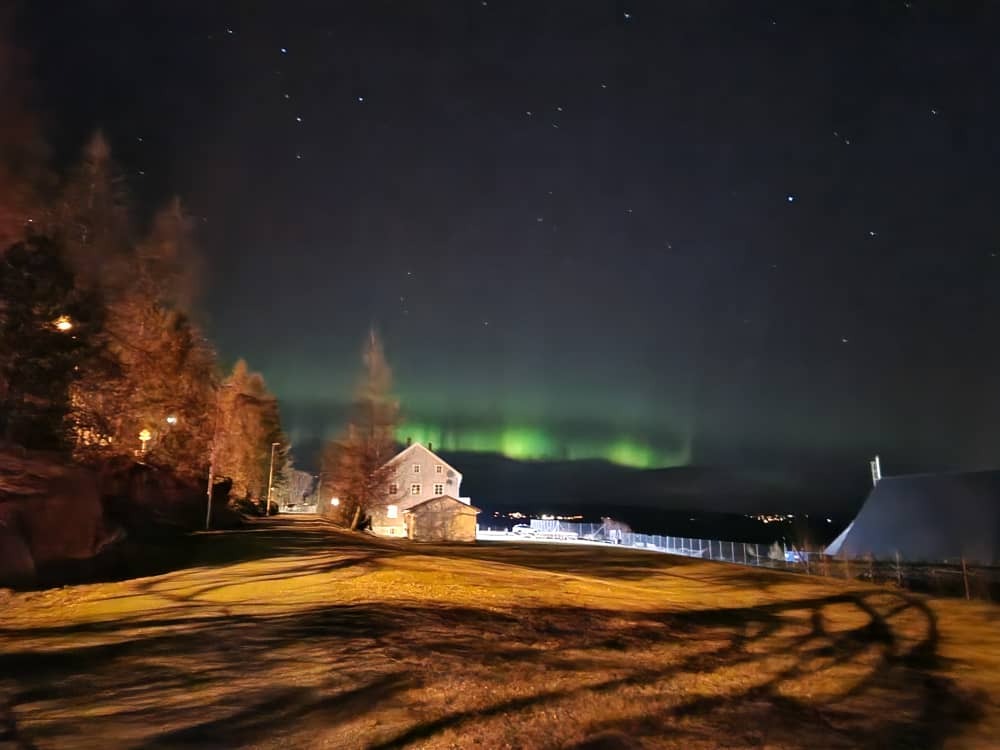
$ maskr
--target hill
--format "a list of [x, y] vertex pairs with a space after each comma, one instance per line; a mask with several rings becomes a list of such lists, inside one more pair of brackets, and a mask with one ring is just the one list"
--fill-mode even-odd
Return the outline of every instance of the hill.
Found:
[[335, 532], [318, 519], [258, 520], [245, 530], [195, 534], [184, 552], [187, 567], [153, 577], [6, 596], [0, 631], [0, 746], [39, 748], [173, 748], [178, 747], [335, 748], [720, 748], [994, 747], [1000, 728], [1000, 636], [995, 605], [928, 599], [889, 590], [630, 550], [506, 543], [469, 546], [418, 546]]

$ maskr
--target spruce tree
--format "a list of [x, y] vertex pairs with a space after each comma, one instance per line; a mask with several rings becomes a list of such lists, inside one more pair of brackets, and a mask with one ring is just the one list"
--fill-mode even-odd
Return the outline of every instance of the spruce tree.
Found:
[[[399, 421], [398, 404], [391, 395], [392, 376], [379, 338], [373, 329], [369, 334], [363, 357], [364, 369], [352, 406], [348, 425], [341, 436], [324, 447], [321, 498], [323, 504], [319, 511], [354, 530], [368, 514], [372, 507], [385, 501], [393, 474], [387, 463], [396, 452], [395, 431]], [[327, 497], [337, 497], [340, 505], [332, 506], [327, 502]]]

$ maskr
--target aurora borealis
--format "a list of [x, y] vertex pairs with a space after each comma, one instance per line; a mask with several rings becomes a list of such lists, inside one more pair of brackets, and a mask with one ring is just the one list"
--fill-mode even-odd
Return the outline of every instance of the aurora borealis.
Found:
[[410, 421], [398, 427], [397, 438], [403, 444], [408, 438], [449, 452], [474, 452], [495, 453], [508, 458], [523, 460], [572, 460], [601, 459], [618, 465], [636, 468], [668, 468], [688, 465], [691, 451], [687, 445], [671, 451], [655, 446], [643, 438], [627, 436], [585, 438], [574, 434], [566, 439], [544, 428], [521, 425], [490, 430], [482, 429], [451, 429], [437, 425], [416, 423]]
[[602, 460], [631, 468], [728, 467], [788, 475], [815, 469], [816, 483], [864, 491], [870, 455], [878, 451], [892, 471], [993, 467], [1000, 452], [998, 380], [1000, 241], [995, 220], [998, 104], [994, 95], [1000, 27], [995, 9], [975, 4], [842, 3], [819, 13], [807, 3], [449, 0], [407, 3], [182, 3], [178, 6], [106, 0], [95, 4], [24, 4], [21, 40], [36, 60], [37, 95], [48, 104], [55, 157], [70, 160], [93, 128], [104, 127], [137, 204], [147, 210], [177, 189], [197, 218], [206, 271], [198, 314], [225, 361], [245, 356], [278, 393], [299, 466], [313, 467], [320, 440], [337, 433], [358, 372], [360, 344], [372, 324], [382, 333], [406, 422], [398, 432], [451, 452], [494, 453], [524, 461]]

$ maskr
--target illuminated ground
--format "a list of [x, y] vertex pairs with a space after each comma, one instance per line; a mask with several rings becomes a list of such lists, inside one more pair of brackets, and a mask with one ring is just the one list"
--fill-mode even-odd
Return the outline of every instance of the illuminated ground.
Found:
[[15, 595], [0, 603], [0, 748], [324, 747], [535, 748], [581, 747], [714, 748], [995, 748], [1000, 727], [1000, 607], [957, 601], [926, 600], [871, 588], [632, 550], [531, 544], [481, 543], [474, 548], [412, 547], [335, 534], [321, 522], [309, 517], [262, 522], [245, 530], [196, 537], [193, 566], [156, 577]]

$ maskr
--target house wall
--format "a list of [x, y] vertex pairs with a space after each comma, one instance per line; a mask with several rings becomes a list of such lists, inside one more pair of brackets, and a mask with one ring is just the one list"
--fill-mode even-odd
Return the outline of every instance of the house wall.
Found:
[[[397, 504], [402, 508], [430, 499], [446, 495], [458, 498], [460, 494], [461, 474], [451, 468], [424, 446], [417, 444], [398, 460], [392, 482], [397, 483], [397, 492], [387, 499], [387, 503]], [[414, 494], [410, 491], [413, 484], [420, 484], [420, 491]], [[442, 485], [442, 492], [434, 492], [437, 484]], [[414, 465], [419, 466], [419, 471], [414, 471]], [[436, 467], [440, 467], [439, 474]]]
[[372, 508], [370, 513], [371, 521], [371, 529], [374, 534], [381, 536], [402, 538], [406, 536], [406, 523], [404, 517], [403, 510], [397, 506], [397, 516], [391, 519], [388, 514], [388, 505], [386, 506]]
[[424, 505], [407, 515], [408, 536], [415, 541], [447, 541], [474, 542], [476, 538], [476, 510], [453, 501], [443, 501]]

